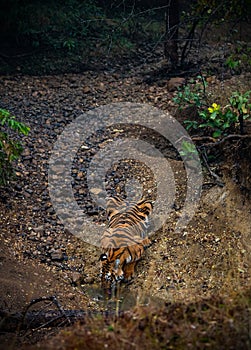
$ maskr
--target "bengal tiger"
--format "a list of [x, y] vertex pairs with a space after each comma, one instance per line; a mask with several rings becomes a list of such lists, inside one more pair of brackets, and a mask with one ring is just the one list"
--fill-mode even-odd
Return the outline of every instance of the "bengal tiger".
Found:
[[117, 196], [108, 199], [107, 206], [108, 229], [105, 230], [101, 238], [101, 245], [103, 252], [100, 257], [101, 265], [101, 283], [102, 287], [107, 289], [113, 286], [120, 281], [128, 281], [134, 277], [135, 269], [136, 264], [141, 257], [144, 251], [151, 243], [151, 242], [147, 235], [147, 229], [149, 226], [149, 218], [152, 212], [153, 207], [151, 201], [143, 199], [138, 202], [127, 202]]

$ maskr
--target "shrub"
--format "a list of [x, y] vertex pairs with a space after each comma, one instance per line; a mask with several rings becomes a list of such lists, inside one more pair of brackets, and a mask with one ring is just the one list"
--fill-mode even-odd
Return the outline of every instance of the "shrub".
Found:
[[205, 92], [206, 85], [203, 79], [204, 90], [201, 85], [196, 82], [195, 91], [192, 84], [179, 88], [177, 93], [173, 100], [180, 109], [186, 107], [194, 106], [197, 110], [197, 120], [188, 120], [184, 121], [188, 130], [192, 129], [196, 130], [200, 128], [211, 133], [213, 137], [217, 138], [235, 131], [237, 125], [242, 135], [243, 133], [243, 124], [245, 120], [250, 120], [251, 101], [250, 99], [251, 91], [246, 91], [245, 93], [235, 92], [228, 98], [228, 105], [222, 106], [215, 102], [208, 106], [207, 96]]
[[0, 185], [7, 185], [9, 180], [13, 177], [14, 173], [12, 165], [14, 160], [18, 159], [23, 149], [20, 143], [16, 138], [16, 133], [20, 134], [27, 135], [29, 131], [29, 127], [15, 119], [15, 116], [11, 115], [10, 112], [4, 109], [0, 109]]

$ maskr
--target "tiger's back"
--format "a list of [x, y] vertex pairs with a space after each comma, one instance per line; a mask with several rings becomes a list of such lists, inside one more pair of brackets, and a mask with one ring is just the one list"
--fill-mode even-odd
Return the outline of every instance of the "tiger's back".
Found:
[[108, 227], [104, 232], [101, 239], [101, 246], [104, 252], [100, 255], [101, 267], [101, 281], [103, 286], [112, 285], [118, 281], [122, 280], [127, 281], [131, 279], [134, 275], [135, 265], [151, 242], [147, 235], [147, 229], [149, 225], [149, 217], [152, 212], [152, 203], [148, 200], [143, 199], [136, 203], [134, 202], [126, 202], [117, 196], [109, 199], [107, 205]]

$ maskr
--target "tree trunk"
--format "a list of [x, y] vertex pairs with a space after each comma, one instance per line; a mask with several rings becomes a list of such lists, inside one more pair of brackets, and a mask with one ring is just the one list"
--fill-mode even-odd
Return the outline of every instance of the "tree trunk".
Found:
[[167, 5], [166, 16], [166, 30], [164, 46], [164, 53], [165, 57], [169, 60], [173, 68], [176, 68], [179, 62], [178, 49], [178, 40], [179, 18], [179, 0], [167, 0], [166, 5]]

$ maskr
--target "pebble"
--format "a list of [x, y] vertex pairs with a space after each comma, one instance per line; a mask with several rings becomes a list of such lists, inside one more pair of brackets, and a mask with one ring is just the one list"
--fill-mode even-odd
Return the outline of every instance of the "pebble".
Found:
[[80, 283], [82, 279], [82, 275], [78, 272], [73, 272], [71, 276], [71, 280], [73, 284], [80, 284]]
[[62, 261], [64, 260], [64, 256], [61, 250], [54, 250], [56, 251], [52, 251], [50, 252], [51, 260], [54, 261]]
[[185, 82], [185, 78], [178, 77], [174, 77], [174, 78], [169, 79], [167, 86], [169, 91], [173, 91], [177, 90], [178, 87], [182, 86]]

